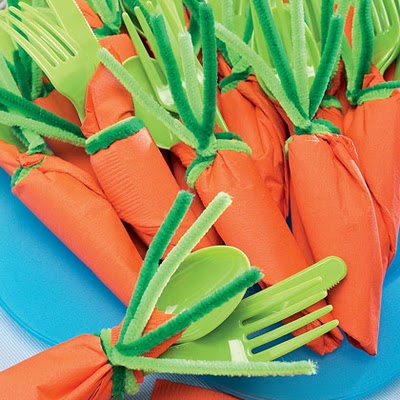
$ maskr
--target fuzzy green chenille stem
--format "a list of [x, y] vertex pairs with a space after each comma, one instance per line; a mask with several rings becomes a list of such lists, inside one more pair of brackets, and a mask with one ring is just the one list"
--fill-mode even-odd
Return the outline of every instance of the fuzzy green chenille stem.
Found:
[[354, 77], [354, 86], [350, 89], [356, 92], [362, 89], [364, 75], [369, 73], [373, 51], [373, 38], [374, 36], [371, 15], [371, 0], [358, 0], [358, 7], [355, 8], [355, 12], [353, 26], [353, 55]]
[[206, 297], [191, 307], [183, 311], [173, 318], [162, 325], [158, 328], [131, 342], [125, 345], [117, 345], [116, 348], [121, 354], [135, 356], [143, 354], [180, 332], [210, 313], [210, 311], [219, 307], [240, 293], [258, 282], [264, 276], [257, 268], [252, 268], [238, 276], [230, 282], [217, 290], [212, 294]]
[[304, 17], [304, 9], [302, 0], [298, 0], [290, 3], [292, 38], [292, 44], [294, 59], [294, 74], [299, 96], [300, 103], [306, 114], [309, 112], [309, 93], [308, 84], [307, 61], [307, 54]]
[[283, 87], [287, 95], [293, 102], [303, 116], [306, 117], [306, 113], [302, 108], [298, 93], [295, 79], [281, 39], [280, 37], [273, 18], [272, 13], [267, 1], [263, 0], [253, 0], [253, 4], [257, 14], [264, 36], [266, 42], [270, 51], [270, 54]]
[[158, 299], [174, 273], [182, 262], [190, 253], [195, 246], [199, 243], [201, 239], [213, 225], [219, 217], [232, 202], [231, 198], [226, 193], [219, 193], [190, 228], [182, 237], [174, 248], [169, 253], [160, 266], [157, 272], [153, 277], [143, 295], [134, 317], [130, 324], [125, 335], [120, 341], [120, 343], [127, 344], [140, 337], [146, 325], [150, 318]]
[[193, 45], [191, 36], [189, 32], [185, 32], [180, 34], [178, 38], [181, 49], [181, 53], [187, 55], [186, 57], [183, 57], [182, 62], [185, 84], [186, 82], [186, 90], [189, 102], [197, 121], [200, 123], [202, 116], [202, 95], [200, 90], [200, 86], [198, 81], [195, 51]]
[[77, 137], [77, 136], [69, 132], [50, 125], [45, 124], [45, 123], [30, 119], [20, 115], [7, 112], [0, 111], [0, 124], [8, 126], [13, 127], [17, 126], [24, 130], [32, 131], [40, 136], [43, 136], [56, 139], [66, 143], [70, 143], [77, 146], [81, 147], [85, 147], [85, 139]]
[[[206, 5], [200, 5], [200, 23], [203, 58], [204, 80], [203, 112], [202, 123], [205, 148], [207, 147], [209, 142], [208, 138], [210, 133], [214, 134], [214, 118], [217, 107], [217, 73], [218, 69], [217, 62], [217, 50], [214, 27], [214, 19], [211, 7], [207, 7]], [[200, 146], [199, 150], [204, 150]]]
[[151, 17], [151, 23], [157, 42], [163, 63], [165, 65], [169, 86], [174, 99], [175, 104], [179, 111], [182, 120], [188, 129], [192, 132], [200, 131], [202, 127], [194, 114], [183, 88], [177, 61], [173, 53], [166, 26], [163, 18], [160, 14], [155, 16]]
[[264, 82], [274, 97], [280, 104], [294, 124], [305, 128], [310, 125], [309, 119], [304, 117], [304, 116], [298, 109], [292, 100], [288, 97], [279, 80], [276, 78], [274, 70], [268, 66], [260, 56], [256, 53], [236, 35], [225, 28], [222, 24], [216, 23], [216, 33], [217, 37], [228, 45], [236, 49], [237, 51], [248, 64], [253, 66], [257, 74]]
[[316, 366], [312, 361], [286, 362], [240, 362], [218, 361], [201, 361], [166, 359], [155, 359], [140, 357], [118, 356], [118, 360], [128, 368], [141, 370], [147, 373], [151, 373], [155, 372], [162, 373], [171, 373], [195, 375], [232, 376], [245, 376], [249, 377], [256, 376], [283, 376], [306, 375], [312, 375], [316, 373]]
[[309, 115], [311, 119], [314, 117], [325, 95], [327, 89], [332, 78], [333, 73], [335, 69], [340, 52], [341, 45], [344, 29], [344, 17], [338, 16], [332, 16], [329, 25], [328, 34], [324, 49], [319, 66], [318, 67], [314, 81], [310, 91], [310, 100]]
[[122, 328], [120, 336], [123, 340], [127, 332], [130, 322], [136, 313], [140, 303], [149, 283], [155, 274], [158, 268], [159, 262], [179, 226], [190, 208], [194, 196], [190, 192], [180, 191], [171, 209], [154, 237], [150, 247], [147, 252], [131, 299], [128, 308]]
[[171, 116], [169, 112], [165, 110], [162, 106], [144, 91], [141, 86], [117, 60], [105, 49], [101, 49], [98, 53], [98, 56], [103, 65], [109, 70], [134, 97], [135, 101], [139, 103], [156, 118], [161, 122], [170, 130], [182, 141], [192, 147], [197, 147], [197, 141], [191, 132], [177, 119]]
[[322, 0], [321, 11], [321, 50], [323, 53], [328, 36], [329, 25], [329, 22], [334, 12], [334, 0], [324, 0], [323, 2]]
[[68, 132], [75, 135], [76, 137], [84, 139], [85, 138], [79, 126], [55, 114], [50, 112], [43, 108], [17, 95], [6, 89], [0, 88], [0, 103], [10, 109], [32, 119]]

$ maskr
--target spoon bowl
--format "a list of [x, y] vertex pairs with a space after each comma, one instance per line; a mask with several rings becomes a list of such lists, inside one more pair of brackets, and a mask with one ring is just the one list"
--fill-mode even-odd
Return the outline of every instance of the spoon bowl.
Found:
[[[206, 296], [214, 292], [225, 284], [230, 280], [244, 272], [251, 267], [247, 257], [243, 252], [236, 248], [228, 246], [213, 246], [196, 251], [187, 257], [173, 276], [157, 303], [157, 308], [167, 313], [172, 313], [176, 314], [188, 308]], [[191, 325], [183, 334], [177, 343], [182, 343], [196, 340], [208, 334], [225, 321], [239, 304], [245, 294], [245, 290], [242, 293], [236, 296], [229, 301], [200, 320]]]

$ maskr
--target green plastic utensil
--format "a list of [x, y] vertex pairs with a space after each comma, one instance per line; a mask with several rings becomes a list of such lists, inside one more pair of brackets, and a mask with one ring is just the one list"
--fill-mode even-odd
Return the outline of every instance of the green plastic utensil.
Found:
[[394, 80], [400, 80], [400, 56], [399, 56], [396, 61], [396, 67], [395, 69]]
[[[295, 68], [296, 61], [294, 57], [292, 36], [291, 21], [290, 5], [277, 0], [275, 7], [270, 8], [274, 19], [291, 66]], [[308, 87], [311, 88], [321, 57], [319, 46], [313, 34], [308, 26], [304, 23], [306, 45], [307, 51], [307, 65], [306, 70], [308, 81]], [[276, 69], [275, 65], [273, 63], [267, 43], [265, 41], [261, 25], [254, 7], [252, 4], [251, 8], [254, 22], [254, 35], [253, 48], [271, 68]], [[266, 86], [260, 78], [259, 80], [261, 85], [266, 93], [267, 93], [272, 97]]]
[[[82, 121], [85, 114], [84, 108], [87, 84], [98, 66], [97, 52], [100, 48], [99, 44], [73, 0], [48, 0], [54, 10], [66, 10], [59, 22], [66, 28], [64, 29], [46, 19], [34, 8], [21, 2], [21, 11], [11, 6], [5, 14], [7, 22], [0, 19], [0, 27], [5, 31], [34, 59], [56, 88], [61, 93], [71, 100], [77, 110]], [[18, 30], [11, 28], [7, 21], [12, 23]], [[85, 24], [89, 28], [85, 30], [81, 29]]]
[[238, 37], [243, 38], [246, 29], [247, 19], [248, 14], [250, 11], [250, 4], [249, 0], [208, 0], [208, 3], [212, 6], [214, 13], [215, 20], [226, 26], [226, 28], [235, 32]]
[[78, 6], [74, 0], [46, 0], [47, 4], [53, 12], [60, 25], [71, 37], [91, 54], [95, 54], [100, 47], [96, 38], [86, 19], [81, 12]]
[[[243, 252], [233, 247], [225, 246], [213, 246], [196, 251], [187, 257], [173, 276], [161, 296], [157, 302], [157, 308], [167, 313], [172, 313], [176, 314], [186, 309], [221, 287], [236, 276], [244, 272], [250, 268], [249, 260]], [[191, 325], [183, 334], [177, 343], [183, 343], [196, 340], [206, 335], [226, 320], [238, 305], [246, 292], [242, 292], [225, 304], [197, 322]]]
[[[154, 141], [159, 148], [168, 149], [179, 142], [179, 139], [163, 124], [156, 118], [154, 118], [153, 114], [147, 110], [147, 108], [143, 107], [140, 102], [135, 102], [134, 98], [135, 115], [143, 120], [151, 135]], [[145, 71], [141, 60], [137, 55], [126, 60], [123, 65], [127, 70], [141, 85], [142, 89], [156, 100], [157, 100], [151, 84], [148, 79], [148, 76]], [[154, 65], [158, 64], [154, 60]]]
[[315, 41], [319, 44], [321, 43], [321, 10], [322, 0], [305, 0], [304, 3], [304, 7], [306, 23], [314, 37]]
[[[2, 53], [7, 60], [11, 62], [13, 61], [13, 53], [15, 50], [15, 46], [9, 34], [5, 33], [4, 33], [0, 35], [0, 53]], [[1, 12], [0, 10], [0, 16], [7, 12], [2, 10]]]
[[332, 310], [332, 306], [326, 306], [277, 328], [276, 324], [318, 302], [327, 296], [327, 290], [334, 286], [346, 275], [347, 269], [344, 261], [336, 257], [329, 257], [275, 285], [242, 300], [238, 306], [225, 321], [209, 334], [197, 340], [172, 346], [161, 356], [167, 358], [190, 359], [197, 360], [270, 361], [280, 357], [304, 345], [335, 328], [338, 324], [337, 320], [331, 321], [298, 336], [268, 347], [268, 344], [283, 338], [287, 335], [327, 314]]
[[[188, 95], [190, 103], [197, 117], [200, 121], [202, 113], [202, 98], [201, 93], [203, 85], [203, 77], [202, 68], [197, 58], [192, 45], [190, 35], [181, 24], [178, 12], [175, 7], [170, 11], [167, 4], [160, 0], [158, 4], [157, 12], [165, 14], [165, 19], [168, 29], [173, 50], [179, 62], [178, 66], [182, 75], [183, 86]], [[127, 13], [123, 13], [123, 20], [137, 51], [150, 84], [156, 99], [161, 106], [168, 111], [177, 114], [177, 109], [171, 93], [165, 71], [156, 41], [152, 32], [151, 28], [139, 7], [134, 7], [136, 16], [155, 56], [155, 59], [149, 56], [148, 52], [141, 39], [134, 24]], [[216, 123], [223, 129], [228, 130], [226, 125], [219, 111], [216, 112]], [[154, 5], [150, 2], [145, 3], [151, 12], [154, 12]]]
[[397, 0], [373, 0], [371, 3], [371, 11], [374, 30], [374, 44], [372, 62], [380, 71], [383, 74], [392, 62], [395, 60], [399, 53], [400, 49], [400, 17], [398, 9], [396, 5]]

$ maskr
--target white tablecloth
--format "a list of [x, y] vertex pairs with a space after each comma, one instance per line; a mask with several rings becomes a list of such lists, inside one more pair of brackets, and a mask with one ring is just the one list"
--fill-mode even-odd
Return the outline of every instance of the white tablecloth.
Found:
[[[20, 327], [11, 320], [1, 307], [0, 309], [0, 371], [1, 371], [41, 351], [48, 347], [28, 334]], [[140, 393], [130, 398], [132, 400], [149, 400], [154, 382], [157, 377], [183, 382], [194, 385], [203, 385], [195, 378], [168, 376], [157, 375], [159, 376], [151, 376], [147, 377], [144, 384], [142, 385]], [[390, 385], [379, 392], [364, 399], [366, 400], [400, 400], [400, 377]], [[11, 400], [23, 400], [21, 399], [8, 399]], [[0, 398], [1, 396], [1, 387], [0, 389]]]

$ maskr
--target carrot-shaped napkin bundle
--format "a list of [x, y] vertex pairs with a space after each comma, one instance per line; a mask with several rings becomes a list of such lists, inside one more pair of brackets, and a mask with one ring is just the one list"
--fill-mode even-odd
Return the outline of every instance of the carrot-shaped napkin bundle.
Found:
[[[214, 121], [216, 106], [216, 91], [217, 67], [214, 22], [211, 8], [206, 4], [200, 4], [200, 15], [203, 50], [204, 78], [204, 104], [202, 121], [197, 120], [183, 90], [181, 81], [177, 79], [177, 64], [172, 52], [163, 20], [161, 16], [152, 17], [153, 28], [167, 72], [170, 88], [175, 102], [185, 126], [171, 116], [153, 100], [147, 96], [133, 77], [105, 50], [100, 51], [100, 59], [133, 95], [135, 101], [139, 101], [176, 134], [183, 141], [171, 148], [187, 169], [186, 178], [189, 186], [195, 186], [200, 197], [206, 206], [220, 190], [230, 194], [235, 200], [234, 205], [214, 224], [217, 231], [225, 243], [239, 248], [246, 253], [253, 265], [257, 265], [265, 274], [263, 282], [269, 285], [279, 281], [306, 267], [306, 262], [286, 223], [284, 218], [273, 200], [249, 155], [249, 147], [236, 135], [228, 132], [214, 133]], [[337, 347], [341, 340], [340, 332], [336, 330], [328, 335], [313, 342], [313, 346], [319, 353], [326, 353]]]
[[0, 140], [0, 164], [12, 177], [12, 191], [34, 214], [98, 276], [120, 300], [127, 304], [136, 280], [142, 260], [120, 220], [101, 190], [91, 176], [73, 165], [55, 156], [40, 154], [31, 155], [20, 153], [16, 147]]
[[[121, 219], [131, 225], [139, 236], [146, 244], [150, 243], [179, 190], [179, 186], [147, 129], [142, 121], [134, 115], [134, 106], [130, 94], [103, 65], [100, 65], [89, 83], [86, 102], [86, 116], [82, 129], [87, 138], [86, 150], [90, 156], [92, 166], [104, 192]], [[135, 54], [132, 44], [127, 35], [117, 35], [102, 39], [102, 46], [110, 51], [121, 62]], [[168, 252], [174, 246], [195, 217], [191, 210], [178, 231], [176, 237], [172, 240]], [[216, 244], [206, 237], [200, 242], [200, 247]]]
[[248, 376], [289, 375], [314, 373], [315, 366], [309, 362], [287, 363], [281, 362], [259, 363], [194, 361], [156, 358], [177, 340], [184, 329], [260, 279], [261, 273], [253, 267], [212, 294], [175, 316], [162, 314], [154, 308], [159, 297], [169, 280], [181, 263], [219, 216], [231, 203], [229, 196], [223, 193], [219, 194], [158, 267], [158, 263], [190, 205], [193, 196], [186, 192], [180, 192], [177, 199], [153, 241], [146, 256], [140, 275], [124, 319], [119, 327], [101, 331], [100, 335], [83, 335], [50, 349], [0, 374], [1, 397], [8, 398], [42, 399], [47, 398], [77, 400], [89, 399], [108, 400], [112, 395], [120, 399], [125, 393], [133, 394], [137, 393], [144, 374], [155, 372], [190, 374], [202, 374]]
[[[352, 141], [341, 134], [329, 121], [319, 120], [311, 121], [317, 111], [329, 82], [338, 57], [344, 22], [340, 15], [332, 16], [320, 65], [309, 94], [304, 85], [305, 79], [299, 74], [300, 66], [305, 64], [306, 53], [297, 36], [294, 37], [298, 60], [296, 64], [295, 74], [291, 71], [268, 6], [262, 0], [253, 0], [275, 65], [280, 65], [278, 72], [283, 87], [279, 87], [275, 77], [268, 72], [268, 68], [247, 46], [241, 46], [248, 55], [252, 56], [256, 73], [262, 77], [295, 126], [295, 135], [288, 140], [288, 156], [291, 180], [290, 187], [290, 197], [293, 229], [295, 236], [309, 260], [318, 260], [332, 253], [341, 257], [348, 263], [349, 273], [340, 288], [332, 290], [328, 298], [334, 307], [334, 313], [352, 343], [371, 354], [376, 353], [383, 276], [378, 227], [373, 201], [368, 187], [357, 165], [357, 157]], [[291, 2], [293, 23], [302, 23], [302, 2]]]
[[345, 135], [353, 140], [358, 156], [359, 166], [374, 200], [379, 227], [383, 268], [387, 268], [392, 260], [396, 250], [397, 237], [400, 221], [400, 167], [399, 163], [400, 155], [400, 98], [400, 81], [385, 82], [379, 70], [371, 63], [373, 47], [373, 32], [370, 1], [361, 0], [356, 4], [353, 22], [352, 45], [351, 57], [345, 58], [348, 85], [347, 96], [352, 105], [345, 114]]
[[[284, 150], [285, 142], [288, 137], [288, 130], [283, 120], [272, 101], [265, 95], [256, 78], [251, 72], [249, 67], [244, 71], [236, 72], [235, 67], [242, 69], [239, 56], [236, 65], [231, 66], [230, 52], [224, 51], [218, 58], [218, 73], [221, 91], [218, 95], [218, 107], [229, 129], [239, 135], [242, 140], [251, 148], [251, 156], [258, 171], [272, 197], [285, 218], [288, 216], [287, 179], [287, 171]], [[185, 2], [192, 13], [192, 20], [199, 20], [198, 0], [186, 0]], [[248, 14], [244, 42], [250, 37], [252, 21]], [[233, 15], [233, 3], [221, 6], [228, 15]]]
[[[288, 130], [283, 119], [273, 103], [265, 94], [259, 84], [257, 78], [251, 73], [251, 69], [248, 65], [242, 66], [240, 55], [235, 58], [235, 65], [229, 57], [232, 49], [224, 47], [224, 43], [218, 42], [219, 46], [225, 50], [218, 55], [218, 74], [220, 90], [218, 94], [218, 107], [229, 129], [238, 134], [241, 138], [251, 149], [251, 156], [257, 169], [273, 199], [284, 217], [287, 218], [289, 204], [287, 196], [288, 188], [287, 165], [284, 153], [285, 142], [288, 136]], [[184, 0], [192, 13], [191, 21], [198, 23], [199, 15], [199, 0]], [[252, 20], [248, 14], [244, 41], [250, 38], [252, 31]], [[233, 3], [220, 6], [224, 8], [227, 15], [233, 15]]]
[[[285, 142], [288, 137], [288, 130], [282, 118], [272, 102], [263, 91], [254, 75], [250, 75], [246, 80], [239, 82], [236, 88], [222, 92], [218, 99], [218, 105], [229, 128], [240, 136], [250, 147], [255, 165], [273, 199], [278, 206], [283, 216], [287, 218], [289, 202], [287, 196], [287, 174], [284, 150]], [[232, 70], [220, 54], [219, 59], [219, 73], [221, 78], [225, 78], [231, 75]]]
[[[89, 174], [78, 167], [56, 156], [43, 153], [42, 150], [48, 152], [43, 136], [49, 137], [81, 147], [85, 146], [85, 140], [78, 127], [18, 96], [13, 79], [7, 72], [7, 68], [2, 68], [1, 84], [2, 88], [6, 87], [11, 90], [0, 89], [0, 102], [7, 105], [8, 112], [0, 111], [0, 123], [16, 128], [27, 147], [27, 152], [20, 151], [13, 145], [0, 140], [0, 166], [12, 176], [12, 192], [109, 287], [126, 305], [129, 301], [142, 261], [125, 228], [94, 178]], [[25, 116], [38, 118], [38, 114], [43, 122], [38, 122]], [[15, 109], [19, 114], [14, 113]]]

